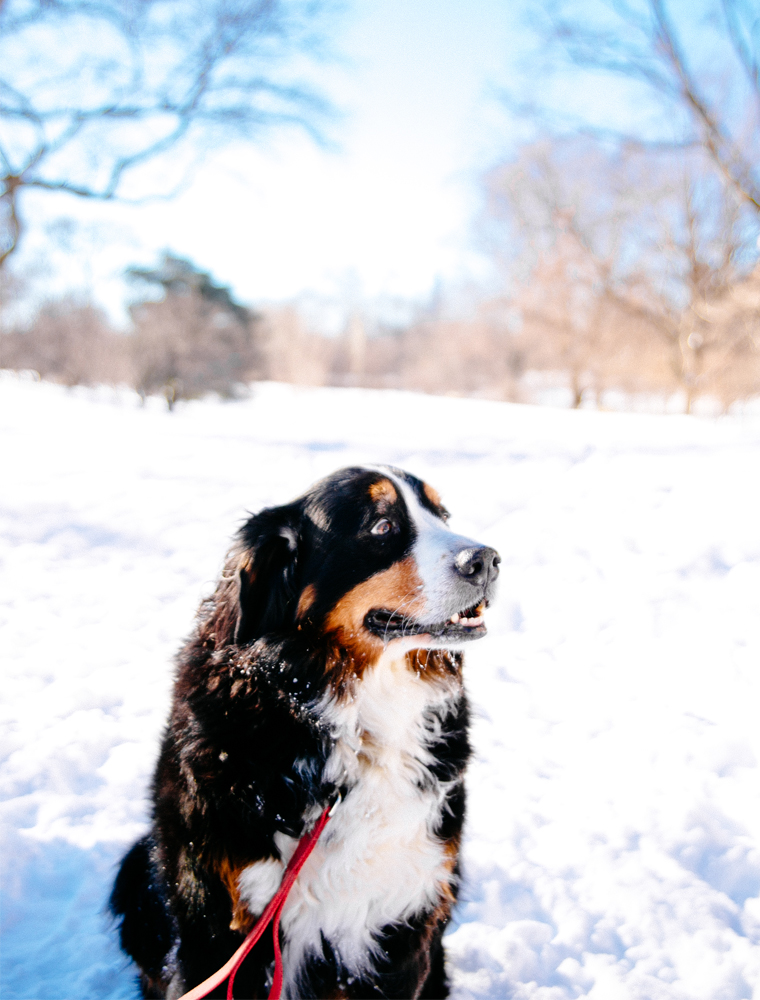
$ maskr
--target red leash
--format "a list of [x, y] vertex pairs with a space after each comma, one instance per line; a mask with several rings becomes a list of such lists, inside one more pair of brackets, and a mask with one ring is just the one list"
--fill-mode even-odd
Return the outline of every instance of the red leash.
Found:
[[279, 937], [279, 927], [281, 914], [289, 893], [301, 869], [313, 850], [324, 828], [340, 801], [339, 793], [336, 800], [326, 807], [313, 829], [302, 837], [285, 871], [279, 888], [242, 944], [224, 966], [193, 989], [182, 995], [179, 1000], [200, 1000], [205, 997], [228, 977], [227, 1000], [233, 1000], [233, 987], [236, 973], [249, 952], [258, 941], [269, 923], [273, 921], [273, 937], [275, 960], [274, 976], [268, 1000], [280, 1000], [283, 978], [282, 958]]

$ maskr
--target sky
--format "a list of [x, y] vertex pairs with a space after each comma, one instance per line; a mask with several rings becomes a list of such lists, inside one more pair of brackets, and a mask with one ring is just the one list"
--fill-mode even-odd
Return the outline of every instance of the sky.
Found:
[[121, 273], [130, 264], [150, 265], [164, 249], [189, 258], [249, 303], [290, 300], [306, 294], [350, 304], [356, 301], [425, 301], [441, 283], [458, 286], [491, 280], [491, 265], [478, 240], [476, 228], [482, 172], [512, 148], [514, 137], [496, 90], [509, 81], [516, 54], [524, 49], [527, 37], [521, 5], [492, 0], [464, 4], [455, 0], [362, 0], [346, 5], [334, 22], [330, 42], [337, 59], [314, 76], [341, 113], [328, 129], [331, 146], [321, 149], [302, 133], [276, 134], [257, 146], [239, 144], [207, 156], [191, 183], [175, 200], [139, 206], [83, 202], [64, 195], [28, 193], [23, 207], [30, 229], [15, 266], [36, 269], [47, 295], [72, 287], [89, 293], [119, 318], [127, 292]]

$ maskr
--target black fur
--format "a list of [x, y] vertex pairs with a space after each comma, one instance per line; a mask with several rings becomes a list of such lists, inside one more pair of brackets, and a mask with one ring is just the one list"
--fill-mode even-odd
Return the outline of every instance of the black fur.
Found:
[[[297, 839], [304, 831], [304, 816], [329, 800], [335, 789], [323, 776], [335, 737], [317, 710], [324, 692], [350, 687], [370, 663], [379, 640], [366, 636], [354, 647], [326, 624], [343, 594], [407, 557], [415, 541], [415, 527], [400, 496], [369, 500], [371, 486], [384, 477], [371, 469], [347, 469], [324, 481], [291, 505], [262, 511], [244, 524], [213, 596], [203, 603], [195, 631], [178, 656], [173, 704], [152, 784], [153, 828], [124, 858], [111, 895], [111, 909], [120, 921], [121, 945], [139, 966], [144, 997], [177, 996], [212, 974], [238, 948], [251, 922], [235, 908], [236, 874], [257, 860], [280, 857], [274, 837], [279, 831]], [[330, 943], [302, 969], [299, 988], [302, 997], [443, 997], [448, 995], [441, 940], [459, 880], [455, 861], [449, 895], [436, 910], [382, 929], [380, 957], [370, 978], [350, 978]], [[465, 810], [463, 774], [469, 754], [467, 705], [463, 690], [438, 723], [430, 781], [451, 783], [436, 835], [457, 851]], [[237, 997], [266, 997], [268, 972], [273, 958], [271, 935], [265, 934], [241, 967], [234, 986]], [[461, 653], [427, 653], [425, 670], [460, 677]], [[440, 517], [448, 516], [414, 478], [400, 472], [427, 508]], [[386, 513], [393, 529], [380, 538], [370, 529]], [[225, 986], [211, 996], [225, 996]]]
[[177, 928], [168, 908], [166, 887], [155, 864], [155, 842], [151, 836], [146, 836], [136, 843], [122, 861], [110, 898], [110, 907], [114, 913], [124, 915], [120, 928], [120, 943], [123, 950], [133, 956], [139, 956], [138, 962], [142, 971], [142, 984], [144, 996], [160, 996], [154, 988], [165, 976], [165, 964], [177, 934]]

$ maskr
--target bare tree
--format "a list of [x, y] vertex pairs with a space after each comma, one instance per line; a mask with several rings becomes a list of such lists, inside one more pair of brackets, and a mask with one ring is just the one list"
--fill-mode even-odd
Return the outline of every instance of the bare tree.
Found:
[[[10, 332], [8, 318], [8, 306], [22, 297], [26, 284], [26, 278], [7, 269], [0, 269], [0, 337], [4, 333]], [[0, 354], [0, 368], [5, 367], [3, 355]]]
[[11, 369], [36, 371], [40, 377], [66, 385], [131, 384], [133, 376], [130, 346], [130, 339], [112, 328], [103, 312], [87, 302], [70, 297], [45, 303], [31, 321], [22, 328], [0, 334], [0, 365]]
[[588, 391], [598, 395], [611, 386], [632, 391], [682, 392], [687, 413], [698, 396], [711, 395], [728, 405], [735, 400], [760, 393], [752, 334], [756, 250], [753, 225], [748, 227], [746, 205], [733, 186], [715, 172], [700, 149], [679, 160], [644, 146], [609, 147], [587, 137], [545, 140], [522, 150], [517, 159], [492, 171], [487, 180], [491, 221], [500, 225], [512, 282], [511, 303], [522, 319], [526, 363], [531, 367], [565, 373], [576, 407]]
[[726, 411], [735, 401], [756, 398], [760, 393], [760, 266], [745, 278], [734, 283], [719, 297], [703, 304], [701, 316], [709, 333], [703, 342], [705, 349], [710, 352], [710, 371], [709, 392], [720, 401]]
[[507, 299], [521, 323], [520, 344], [525, 365], [534, 369], [565, 373], [572, 396], [572, 406], [579, 407], [586, 393], [598, 396], [611, 384], [620, 385], [635, 363], [646, 364], [640, 341], [641, 323], [623, 322], [615, 293], [626, 274], [626, 259], [641, 251], [641, 236], [634, 237], [632, 223], [636, 205], [629, 189], [631, 166], [627, 159], [584, 137], [571, 140], [548, 139], [524, 148], [516, 159], [492, 170], [486, 179], [489, 218], [500, 230], [501, 255], [512, 285]]
[[397, 383], [400, 388], [440, 395], [455, 395], [507, 400], [519, 399], [518, 381], [523, 367], [523, 357], [520, 345], [502, 323], [485, 311], [468, 319], [456, 320], [439, 317], [421, 320], [404, 333], [400, 347], [400, 363], [397, 373]]
[[549, 134], [542, 159], [537, 144], [489, 178], [490, 214], [521, 250], [509, 259], [514, 294], [534, 349], [530, 362], [545, 368], [547, 354], [563, 361], [577, 403], [585, 389], [609, 384], [683, 393], [687, 412], [698, 396], [710, 395], [727, 405], [760, 392], [755, 358], [753, 300], [760, 231], [760, 14], [753, 0], [701, 0], [698, 6], [666, 0], [601, 0], [592, 6], [575, 0], [544, 0], [531, 8], [531, 20], [541, 43], [541, 79], [565, 73], [580, 94], [615, 80], [625, 83], [639, 106], [660, 111], [645, 127], [620, 125], [619, 103], [605, 125], [603, 101], [595, 101], [593, 112], [571, 114], [551, 86], [530, 87], [535, 96], [521, 103], [507, 102]]
[[164, 297], [158, 301], [143, 301], [130, 308], [135, 330], [132, 340], [136, 386], [142, 397], [157, 392], [164, 394], [170, 412], [178, 399], [191, 399], [212, 391], [226, 397], [235, 396], [244, 384], [257, 376], [261, 362], [258, 335], [259, 317], [233, 299], [228, 289], [214, 283], [209, 275], [200, 271], [187, 261], [167, 255], [157, 269], [130, 269], [131, 277], [164, 289]]
[[[708, 0], [706, 10], [659, 0], [602, 0], [595, 18], [587, 4], [578, 12], [575, 0], [548, 0], [533, 21], [549, 45], [554, 58], [561, 51], [574, 67], [625, 78], [642, 84], [665, 113], [666, 129], [654, 144], [679, 149], [702, 147], [726, 182], [744, 203], [760, 214], [760, 16], [754, 0]], [[633, 138], [640, 143], [644, 138], [640, 133]]]
[[184, 171], [204, 150], [236, 137], [249, 142], [273, 126], [296, 125], [318, 137], [317, 124], [328, 110], [325, 101], [300, 80], [303, 58], [318, 55], [316, 24], [325, 4], [319, 0], [0, 0], [0, 268], [18, 245], [23, 228], [19, 199], [26, 190], [59, 191], [83, 198], [107, 200], [145, 193], [147, 185], [161, 183], [138, 174], [139, 168], [158, 162], [168, 179], [164, 193], [175, 191]]
[[529, 345], [528, 358], [532, 367], [563, 372], [569, 379], [573, 408], [579, 408], [588, 389], [598, 393], [603, 386], [603, 326], [601, 319], [604, 302], [597, 286], [597, 268], [593, 257], [567, 228], [561, 231], [551, 252], [542, 255], [529, 280], [519, 290], [513, 302], [522, 318], [522, 339]]
[[319, 386], [333, 383], [332, 376], [336, 347], [336, 342], [309, 330], [303, 318], [293, 305], [263, 310], [260, 333], [262, 363], [259, 377], [293, 384]]
[[682, 175], [673, 185], [670, 198], [660, 208], [658, 245], [650, 247], [614, 294], [622, 311], [643, 321], [667, 349], [671, 381], [684, 395], [686, 412], [690, 412], [697, 397], [709, 394], [727, 406], [737, 400], [760, 394], [760, 339], [758, 335], [760, 292], [757, 267], [750, 272], [747, 261], [746, 230], [742, 223], [742, 208], [736, 188], [723, 179]]

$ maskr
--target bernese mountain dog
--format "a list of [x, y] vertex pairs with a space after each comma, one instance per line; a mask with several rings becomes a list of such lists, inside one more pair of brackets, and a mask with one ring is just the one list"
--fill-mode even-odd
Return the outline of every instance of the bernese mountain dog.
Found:
[[[448, 995], [442, 936], [458, 892], [460, 840], [465, 808], [464, 771], [470, 754], [468, 705], [462, 679], [462, 645], [486, 634], [483, 612], [493, 595], [499, 560], [498, 552], [449, 530], [448, 514], [435, 490], [409, 473], [390, 467], [353, 467], [336, 472], [287, 505], [262, 510], [241, 527], [213, 595], [202, 602], [194, 632], [179, 653], [172, 706], [152, 784], [152, 829], [124, 857], [110, 899], [124, 949], [138, 964], [143, 997], [179, 998], [226, 963], [278, 888], [285, 867], [303, 833], [310, 829], [337, 791], [342, 799], [288, 896], [282, 915], [283, 996], [291, 998], [441, 998]], [[273, 941], [265, 934], [243, 962], [235, 982], [236, 997], [265, 998], [272, 978]]]

